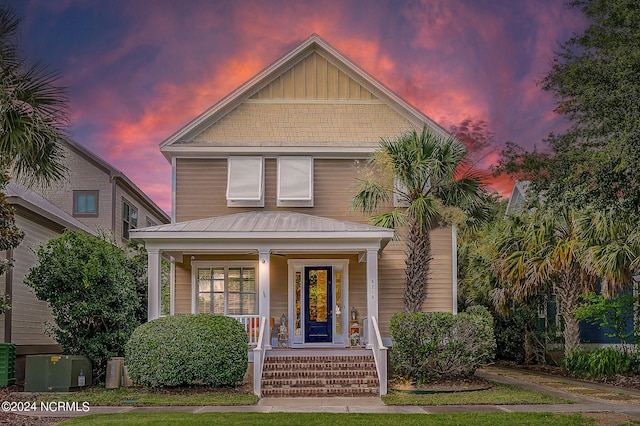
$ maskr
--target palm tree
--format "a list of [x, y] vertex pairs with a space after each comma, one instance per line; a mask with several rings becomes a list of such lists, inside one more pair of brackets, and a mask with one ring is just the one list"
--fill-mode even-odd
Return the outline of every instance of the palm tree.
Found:
[[65, 175], [64, 156], [60, 143], [68, 137], [65, 131], [67, 124], [67, 100], [64, 89], [56, 84], [58, 76], [48, 71], [45, 67], [38, 63], [28, 66], [18, 52], [16, 38], [20, 20], [9, 6], [0, 6], [0, 172], [12, 174], [14, 178], [22, 179], [30, 183], [45, 183], [49, 181], [62, 179]]
[[601, 291], [604, 297], [611, 297], [619, 290], [629, 286], [632, 282], [632, 276], [640, 271], [640, 223], [636, 217], [611, 209], [602, 211], [583, 211], [577, 218], [577, 231], [583, 246], [585, 262], [590, 271], [601, 279]]
[[559, 214], [537, 209], [533, 214], [511, 218], [502, 239], [498, 243], [498, 258], [495, 265], [497, 273], [506, 285], [496, 293], [496, 301], [501, 302], [512, 298], [518, 301], [530, 300], [540, 295], [550, 293], [556, 297], [559, 303], [558, 310], [564, 322], [563, 334], [565, 343], [565, 355], [579, 346], [579, 323], [573, 312], [580, 302], [580, 296], [588, 293], [595, 286], [595, 275], [589, 272], [582, 260], [581, 246], [576, 227], [576, 215], [569, 211]]
[[[0, 250], [7, 250], [17, 247], [25, 235], [15, 224], [14, 211], [3, 194], [6, 186], [11, 177], [22, 180], [29, 184], [46, 184], [63, 178], [67, 170], [64, 164], [64, 152], [60, 143], [67, 138], [65, 128], [67, 124], [67, 100], [63, 88], [56, 85], [58, 77], [39, 63], [29, 66], [18, 52], [16, 36], [20, 20], [9, 6], [0, 4]], [[1, 295], [0, 300], [0, 313], [9, 308], [7, 295]], [[0, 276], [10, 267], [10, 261], [5, 259], [0, 262]]]
[[[406, 238], [407, 247], [405, 264], [406, 284], [404, 299], [405, 309], [409, 312], [419, 312], [425, 299], [431, 252], [429, 232], [438, 220], [442, 220], [445, 216], [463, 218], [462, 212], [469, 212], [478, 217], [487, 216], [487, 210], [483, 208], [487, 195], [481, 188], [479, 177], [470, 173], [460, 176], [467, 150], [464, 144], [450, 135], [424, 126], [421, 133], [411, 130], [392, 140], [382, 138], [379, 149], [372, 156], [366, 176], [359, 180], [359, 190], [352, 201], [352, 208], [373, 216], [370, 221], [375, 225], [395, 229], [408, 228]], [[389, 206], [392, 199], [395, 205], [390, 211], [379, 213], [381, 209]]]

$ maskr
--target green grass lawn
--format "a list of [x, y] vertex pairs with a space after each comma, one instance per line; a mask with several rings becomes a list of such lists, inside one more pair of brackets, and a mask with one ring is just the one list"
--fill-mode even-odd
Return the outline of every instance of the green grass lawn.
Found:
[[186, 389], [164, 390], [152, 390], [136, 387], [130, 388], [108, 389], [97, 387], [92, 387], [83, 391], [67, 394], [38, 394], [37, 401], [52, 401], [87, 402], [92, 406], [194, 406], [217, 405], [255, 405], [260, 398], [252, 394], [231, 390], [210, 390], [204, 389], [194, 390]]
[[572, 401], [555, 397], [544, 393], [528, 390], [513, 386], [495, 383], [490, 389], [467, 392], [439, 393], [427, 394], [414, 394], [390, 391], [388, 395], [382, 397], [383, 401], [388, 405], [447, 405], [470, 404], [498, 404], [502, 405], [507, 404], [569, 404], [573, 403]]
[[227, 426], [264, 425], [287, 425], [318, 426], [335, 425], [363, 426], [444, 425], [470, 425], [479, 426], [510, 425], [534, 425], [549, 426], [592, 425], [596, 424], [594, 420], [577, 414], [567, 415], [544, 413], [466, 413], [444, 414], [346, 414], [324, 413], [216, 413], [195, 414], [174, 413], [129, 413], [131, 414], [94, 415], [73, 419], [60, 424], [64, 426], [80, 425], [84, 426], [113, 425], [223, 425]]
[[[186, 389], [152, 390], [138, 387], [130, 388], [106, 389], [99, 387], [92, 387], [83, 391], [67, 394], [40, 394], [36, 397], [36, 401], [50, 401], [87, 402], [92, 406], [194, 406], [217, 405], [255, 405], [260, 398], [252, 394], [232, 389], [223, 390], [215, 389]], [[388, 395], [381, 397], [387, 405], [443, 405], [466, 404], [548, 404], [557, 403], [564, 404], [573, 402], [542, 393], [523, 389], [518, 387], [494, 383], [491, 389], [468, 392], [422, 394], [413, 394], [390, 391]]]

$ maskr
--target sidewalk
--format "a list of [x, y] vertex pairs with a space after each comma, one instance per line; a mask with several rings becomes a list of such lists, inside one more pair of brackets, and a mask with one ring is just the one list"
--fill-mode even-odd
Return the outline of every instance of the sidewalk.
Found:
[[477, 375], [488, 380], [546, 393], [576, 402], [572, 404], [510, 405], [452, 405], [430, 406], [386, 406], [378, 397], [326, 398], [262, 398], [257, 405], [247, 406], [183, 406], [161, 407], [91, 407], [89, 412], [34, 412], [25, 415], [42, 417], [75, 417], [90, 414], [105, 414], [147, 412], [173, 412], [196, 413], [219, 412], [256, 412], [260, 413], [283, 412], [375, 413], [404, 414], [408, 413], [423, 414], [466, 412], [520, 412], [587, 413], [612, 412], [640, 419], [640, 391], [622, 389], [611, 386], [591, 383], [532, 371], [503, 367], [490, 366], [479, 371]]

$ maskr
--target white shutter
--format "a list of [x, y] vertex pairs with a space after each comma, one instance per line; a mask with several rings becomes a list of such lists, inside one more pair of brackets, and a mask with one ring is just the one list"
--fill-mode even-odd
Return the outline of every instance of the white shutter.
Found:
[[227, 205], [230, 207], [264, 207], [264, 161], [262, 157], [246, 156], [228, 157]]
[[313, 207], [314, 173], [313, 157], [289, 156], [283, 156], [278, 158], [278, 175], [277, 198], [277, 206]]

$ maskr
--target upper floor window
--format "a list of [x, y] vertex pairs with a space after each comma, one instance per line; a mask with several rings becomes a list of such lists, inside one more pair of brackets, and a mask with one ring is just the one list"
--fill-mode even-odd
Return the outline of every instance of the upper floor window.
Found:
[[73, 191], [73, 215], [80, 217], [97, 217], [99, 213], [99, 191], [95, 190], [80, 190], [76, 191]]
[[313, 207], [314, 175], [314, 165], [312, 157], [290, 156], [283, 156], [278, 158], [277, 206], [308, 207]]
[[264, 207], [264, 161], [262, 157], [252, 156], [233, 156], [228, 158], [227, 206], [232, 207]]
[[122, 237], [129, 240], [129, 230], [137, 228], [137, 223], [138, 213], [137, 209], [127, 202], [128, 201], [123, 200], [122, 217]]
[[150, 227], [158, 225], [157, 224], [155, 221], [148, 217], [146, 219], [146, 227]]

